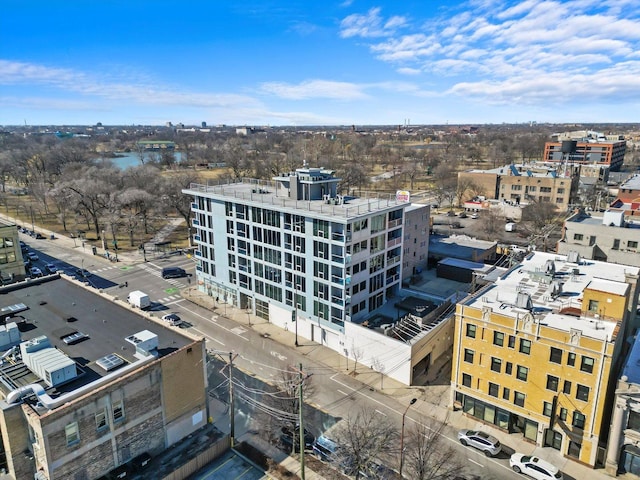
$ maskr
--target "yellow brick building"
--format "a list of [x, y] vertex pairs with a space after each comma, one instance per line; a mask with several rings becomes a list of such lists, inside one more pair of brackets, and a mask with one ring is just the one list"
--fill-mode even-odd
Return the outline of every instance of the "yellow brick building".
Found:
[[613, 393], [637, 294], [638, 268], [589, 260], [584, 262], [573, 252], [566, 256], [535, 252], [497, 280], [457, 305], [452, 376], [452, 400], [454, 407], [487, 424], [524, 437], [533, 443], [558, 450], [567, 457], [591, 466], [603, 465]]

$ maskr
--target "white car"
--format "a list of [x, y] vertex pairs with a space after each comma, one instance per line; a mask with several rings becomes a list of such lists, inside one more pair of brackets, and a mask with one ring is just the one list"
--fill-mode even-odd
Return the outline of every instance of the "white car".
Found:
[[514, 453], [510, 458], [510, 467], [517, 473], [523, 473], [537, 480], [561, 480], [563, 476], [559, 469], [550, 463], [535, 456], [530, 456], [519, 453]]
[[458, 433], [458, 438], [461, 444], [465, 446], [471, 446], [480, 450], [487, 456], [495, 456], [501, 451], [502, 447], [498, 439], [484, 432], [475, 430], [460, 430]]
[[172, 326], [177, 326], [181, 324], [182, 322], [180, 318], [177, 314], [173, 313], [165, 315], [162, 318], [162, 320], [167, 322]]

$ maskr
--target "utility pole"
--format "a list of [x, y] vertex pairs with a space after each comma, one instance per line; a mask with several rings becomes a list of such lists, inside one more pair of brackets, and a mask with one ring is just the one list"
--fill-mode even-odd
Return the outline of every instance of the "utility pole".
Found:
[[230, 419], [230, 447], [234, 449], [235, 443], [235, 416], [234, 397], [233, 374], [233, 353], [229, 351], [229, 389]]
[[305, 440], [303, 420], [303, 385], [304, 379], [302, 367], [302, 362], [299, 365], [299, 384], [298, 388], [299, 402], [299, 434], [300, 438], [299, 443], [300, 455], [301, 473], [300, 480], [305, 480], [305, 457], [304, 453], [305, 445]]

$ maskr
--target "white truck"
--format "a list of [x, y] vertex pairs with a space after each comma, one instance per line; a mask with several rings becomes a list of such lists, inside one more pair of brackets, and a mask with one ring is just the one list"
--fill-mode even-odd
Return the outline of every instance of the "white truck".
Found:
[[138, 290], [130, 292], [127, 298], [128, 303], [135, 308], [145, 309], [151, 306], [151, 302], [149, 296], [145, 293], [141, 291]]

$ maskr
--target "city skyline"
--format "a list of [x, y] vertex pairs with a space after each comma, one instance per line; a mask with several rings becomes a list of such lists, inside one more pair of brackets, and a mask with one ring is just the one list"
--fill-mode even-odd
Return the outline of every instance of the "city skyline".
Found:
[[553, 122], [558, 123], [634, 122], [640, 97], [640, 13], [633, 0], [504, 1], [493, 0], [406, 2], [343, 0], [328, 3], [267, 1], [258, 4], [204, 3], [181, 5], [166, 1], [126, 3], [120, 0], [97, 4], [40, 4], [33, 6], [14, 1], [4, 6], [6, 21], [0, 34], [0, 125], [160, 124], [164, 123], [250, 125], [360, 125]]

